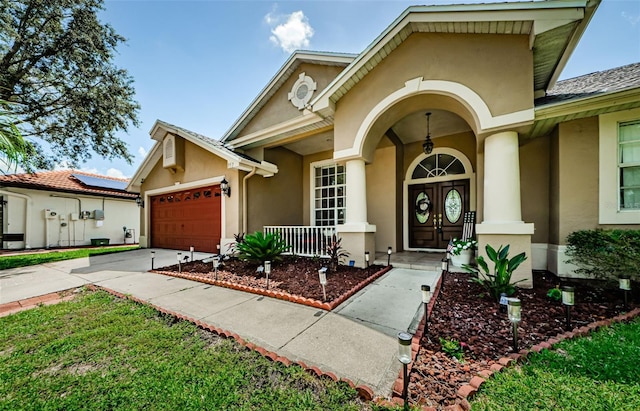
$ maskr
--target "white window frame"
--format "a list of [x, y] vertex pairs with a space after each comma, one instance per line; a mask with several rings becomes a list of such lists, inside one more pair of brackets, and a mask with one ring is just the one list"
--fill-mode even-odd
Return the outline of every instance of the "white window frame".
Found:
[[[345, 193], [345, 203], [344, 207], [340, 207], [345, 209], [345, 215], [346, 213], [347, 190], [346, 183], [346, 178], [349, 178], [346, 175], [346, 165], [341, 162], [337, 162], [334, 160], [324, 160], [310, 163], [310, 192], [309, 196], [310, 200], [310, 220], [312, 226], [317, 226], [318, 224], [316, 220], [315, 193], [316, 189], [315, 178], [315, 172], [316, 168], [320, 168], [330, 166], [337, 166], [339, 165], [345, 167], [345, 183], [344, 187]], [[339, 208], [337, 205], [333, 208], [336, 210]], [[337, 221], [334, 226], [338, 225]]]
[[601, 115], [599, 119], [599, 224], [640, 224], [640, 210], [620, 210], [619, 148], [618, 133], [620, 123], [624, 123], [640, 119], [640, 109], [629, 110]]

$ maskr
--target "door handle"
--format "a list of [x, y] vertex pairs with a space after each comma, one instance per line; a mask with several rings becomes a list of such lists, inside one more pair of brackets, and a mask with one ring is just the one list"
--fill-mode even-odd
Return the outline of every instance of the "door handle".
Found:
[[[442, 233], [443, 232], [442, 227], [442, 213], [438, 214], [438, 230], [437, 228], [438, 233]], [[434, 215], [434, 219], [435, 221], [435, 217]]]

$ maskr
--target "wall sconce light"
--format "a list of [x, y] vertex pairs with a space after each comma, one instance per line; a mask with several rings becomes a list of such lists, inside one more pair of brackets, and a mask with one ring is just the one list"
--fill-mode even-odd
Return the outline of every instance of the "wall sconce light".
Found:
[[514, 352], [518, 352], [518, 328], [517, 330], [518, 324], [521, 320], [521, 301], [516, 298], [510, 298], [508, 301], [508, 319], [512, 322], [513, 328], [513, 348]]
[[369, 251], [365, 251], [365, 260], [367, 269], [369, 267], [370, 259], [370, 253]]
[[430, 286], [428, 285], [421, 285], [422, 300], [424, 307], [425, 329], [424, 327], [423, 337], [427, 335], [428, 335], [428, 324], [429, 320], [428, 313], [428, 305], [431, 299], [431, 295]]
[[391, 265], [390, 264], [390, 259], [392, 252], [392, 248], [393, 247], [389, 246], [387, 252], [388, 257], [388, 261], [387, 266]]
[[271, 261], [265, 261], [264, 264], [264, 271], [266, 276], [267, 284], [267, 290], [269, 290], [269, 276], [271, 272]]
[[155, 251], [151, 251], [151, 270], [154, 270], [154, 263], [155, 255]]
[[323, 295], [323, 301], [326, 301], [326, 292], [325, 287], [327, 283], [327, 276], [326, 278], [327, 267], [323, 267], [318, 270], [319, 277], [319, 281], [322, 287]]
[[566, 327], [568, 331], [571, 327], [571, 308], [575, 303], [575, 292], [574, 287], [568, 286], [562, 286], [562, 303], [565, 307], [566, 319]]
[[402, 396], [404, 403], [404, 409], [407, 410], [408, 408], [408, 364], [412, 362], [411, 349], [411, 345], [412, 335], [403, 331], [398, 334], [398, 360], [402, 363], [403, 367], [403, 387]]
[[139, 193], [135, 200], [136, 203], [139, 208], [144, 208], [145, 204], [145, 203], [141, 196], [140, 197]]
[[222, 178], [224, 179], [220, 182], [220, 187], [222, 194], [227, 195], [225, 196], [230, 197], [231, 193], [231, 188], [226, 178]]
[[628, 311], [628, 293], [631, 289], [631, 283], [630, 276], [628, 275], [621, 275], [619, 278], [619, 288], [624, 291], [624, 309]]

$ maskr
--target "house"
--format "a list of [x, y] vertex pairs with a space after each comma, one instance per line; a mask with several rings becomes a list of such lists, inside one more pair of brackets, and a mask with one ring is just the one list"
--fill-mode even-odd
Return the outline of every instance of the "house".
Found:
[[149, 133], [156, 143], [126, 189], [140, 193], [147, 205], [141, 212], [140, 243], [144, 246], [183, 248], [196, 242], [203, 251], [225, 250], [238, 232], [278, 231], [301, 253], [318, 254], [323, 240], [335, 232], [357, 266], [364, 266], [365, 252], [444, 250], [450, 238], [461, 236], [464, 215], [475, 211], [475, 232], [481, 253], [485, 245], [510, 245], [513, 254], [524, 251], [530, 257], [513, 276], [531, 286], [531, 269], [545, 269], [560, 275], [572, 274], [565, 257], [566, 236], [574, 230], [601, 227], [640, 228], [640, 65], [636, 64], [560, 82], [556, 81], [598, 6], [599, 0], [555, 1], [409, 7], [359, 55], [302, 51], [294, 53], [224, 135], [211, 139], [159, 120]]
[[137, 195], [124, 191], [129, 180], [103, 176], [76, 170], [59, 170], [0, 176], [0, 225], [2, 229], [2, 249], [19, 249], [42, 248], [131, 243], [137, 242], [137, 229], [140, 223], [138, 207], [136, 203]]

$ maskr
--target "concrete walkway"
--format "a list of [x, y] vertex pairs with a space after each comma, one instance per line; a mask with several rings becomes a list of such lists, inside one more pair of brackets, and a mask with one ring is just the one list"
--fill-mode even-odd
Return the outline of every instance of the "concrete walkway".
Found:
[[[440, 272], [395, 268], [345, 302], [333, 312], [329, 312], [284, 301], [186, 280], [145, 272], [151, 268], [150, 250], [136, 250], [130, 252], [92, 257], [0, 271], [0, 304], [11, 302], [93, 283], [126, 294], [132, 295], [156, 305], [238, 334], [244, 339], [295, 361], [301, 361], [350, 379], [355, 383], [369, 385], [378, 395], [388, 395], [401, 367], [397, 359], [397, 331], [413, 331], [422, 314], [420, 284], [429, 284], [434, 288]], [[155, 250], [155, 267], [175, 264], [177, 252], [169, 250]], [[194, 259], [200, 259], [209, 255], [194, 253]]]

